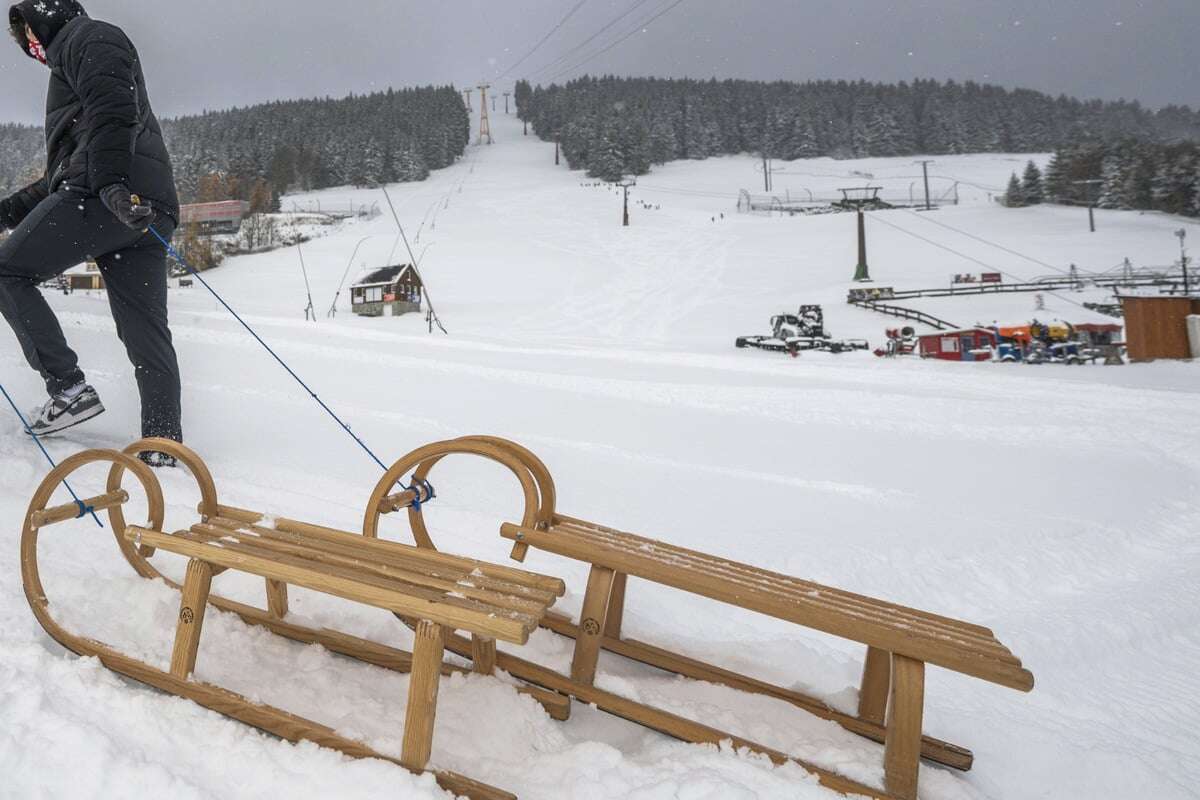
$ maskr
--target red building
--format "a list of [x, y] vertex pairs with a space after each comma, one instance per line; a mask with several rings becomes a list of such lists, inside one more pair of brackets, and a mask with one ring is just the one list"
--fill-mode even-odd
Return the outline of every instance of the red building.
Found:
[[919, 352], [921, 357], [955, 361], [981, 361], [990, 360], [992, 356], [992, 349], [997, 343], [997, 335], [995, 331], [982, 328], [973, 328], [956, 331], [945, 331], [920, 336]]

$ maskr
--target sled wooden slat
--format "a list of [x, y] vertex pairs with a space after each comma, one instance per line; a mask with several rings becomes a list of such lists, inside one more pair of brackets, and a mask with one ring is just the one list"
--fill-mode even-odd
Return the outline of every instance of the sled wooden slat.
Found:
[[588, 529], [578, 525], [552, 526], [546, 532], [505, 523], [500, 530], [503, 536], [530, 546], [662, 584], [812, 628], [1023, 691], [1031, 690], [1034, 678], [1013, 655], [995, 639], [985, 640], [977, 626], [943, 623], [938, 619], [891, 603], [872, 606], [867, 598], [832, 591], [826, 594], [826, 587], [711, 556], [697, 558], [694, 551], [597, 527]]
[[246, 526], [233, 529], [201, 523], [192, 527], [192, 533], [220, 542], [235, 543], [344, 569], [359, 570], [369, 575], [424, 590], [423, 596], [449, 596], [446, 602], [475, 601], [490, 607], [494, 613], [540, 614], [555, 598], [539, 591], [535, 597], [517, 596], [477, 587], [468, 572], [455, 579], [453, 575], [447, 578], [429, 574], [416, 565], [408, 563], [403, 567], [392, 566], [377, 559], [363, 560], [361, 551], [356, 555], [329, 551], [323, 547], [312, 547], [299, 536]]
[[[432, 568], [442, 566], [472, 574], [485, 578], [492, 578], [548, 593], [555, 597], [561, 597], [565, 592], [565, 584], [562, 579], [526, 571], [516, 568], [445, 554], [437, 551], [369, 538], [357, 534], [277, 516], [274, 520], [274, 531], [304, 535], [314, 541], [321, 541], [334, 545], [352, 544], [381, 559], [387, 559], [402, 551], [405, 556]], [[216, 517], [204, 521], [222, 525], [226, 520], [240, 523], [256, 524], [266, 518], [262, 513], [218, 504]]]
[[124, 536], [131, 541], [139, 541], [155, 548], [226, 567], [371, 605], [401, 614], [483, 634], [505, 641], [523, 645], [535, 624], [528, 615], [495, 616], [495, 609], [464, 607], [451, 598], [439, 601], [426, 596], [417, 596], [413, 589], [397, 587], [394, 583], [363, 573], [351, 575], [346, 570], [270, 553], [243, 544], [219, 542], [184, 531], [170, 535], [129, 525]]

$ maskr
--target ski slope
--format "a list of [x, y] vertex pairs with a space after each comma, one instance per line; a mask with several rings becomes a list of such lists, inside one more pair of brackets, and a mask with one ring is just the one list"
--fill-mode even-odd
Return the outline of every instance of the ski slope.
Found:
[[[991, 627], [1038, 678], [1028, 696], [935, 668], [928, 673], [926, 731], [975, 750], [975, 769], [965, 774], [922, 765], [922, 799], [1195, 797], [1200, 761], [1192, 730], [1200, 705], [1197, 572], [1200, 568], [1200, 365], [1166, 362], [1118, 368], [958, 364], [805, 353], [800, 359], [732, 349], [735, 336], [765, 331], [770, 314], [822, 302], [833, 335], [878, 341], [896, 321], [844, 305], [855, 257], [853, 216], [769, 217], [736, 214], [737, 191], [762, 181], [750, 156], [665, 165], [634, 189], [633, 227], [620, 228], [620, 196], [553, 162], [553, 149], [504, 116], [493, 122], [498, 140], [424, 182], [391, 189], [448, 336], [427, 334], [423, 318], [355, 319], [343, 289], [336, 317], [305, 322], [306, 293], [295, 249], [237, 258], [205, 276], [385, 461], [432, 440], [479, 432], [509, 437], [537, 451], [555, 474], [563, 512]], [[0, 523], [10, 534], [0, 556], [0, 797], [447, 797], [429, 779], [306, 745], [285, 744], [203, 709], [116, 678], [94, 661], [65, 656], [38, 628], [22, 596], [16, 540], [27, 500], [47, 468], [10, 413], [0, 413]], [[379, 471], [199, 285], [171, 292], [172, 323], [185, 380], [185, 436], [212, 468], [223, 502], [354, 530]], [[443, 681], [432, 762], [530, 798], [835, 798], [800, 769], [714, 748], [684, 745], [576, 703], [570, 722], [557, 723], [499, 679], [460, 675]], [[316, 720], [388, 752], [398, 752], [407, 678], [292, 643], [210, 611], [196, 675]], [[854, 707], [862, 653], [849, 643], [633, 581], [625, 623], [628, 634]], [[1182, 219], [1103, 211], [1092, 235], [1079, 208], [1002, 209], [986, 201], [1029, 156], [977, 155], [940, 158], [937, 170], [961, 180], [962, 205], [937, 211], [934, 219], [1063, 269], [1170, 264]], [[166, 665], [178, 595], [133, 576], [105, 531], [79, 523], [52, 529], [43, 539], [43, 575], [55, 614], [70, 628]], [[882, 749], [782, 702], [673, 678], [603, 654], [600, 686], [654, 702], [867, 781], [880, 783]], [[1052, 271], [901, 210], [868, 221], [871, 267], [878, 286], [933, 287], [982, 267], [883, 223], [882, 219], [1026, 280]], [[136, 439], [137, 396], [103, 296], [50, 297], [109, 413], [48, 447], [59, 460], [83, 447], [121, 447]], [[508, 549], [497, 526], [517, 514], [520, 500], [499, 468], [450, 460], [434, 475], [440, 498], [425, 510], [436, 541], [445, 549], [504, 563]], [[386, 216], [350, 223], [304, 247], [314, 304], [323, 316], [360, 241], [351, 275], [384, 265], [395, 244], [394, 224]], [[869, 180], [906, 188], [915, 169], [908, 160], [820, 161], [785, 164], [775, 186], [822, 193]], [[389, 616], [295, 589], [291, 608], [306, 620], [406, 646], [410, 635]], [[1033, 295], [904, 301], [908, 305], [966, 323], [1026, 321], [1035, 314]], [[40, 402], [40, 383], [7, 333], [0, 336], [0, 371], [7, 389], [31, 406]], [[578, 613], [586, 567], [533, 552], [528, 568], [564, 576], [571, 590], [559, 609]], [[169, 526], [187, 523], [198, 499], [187, 474], [164, 474]], [[1098, 320], [1077, 305], [1104, 293], [1046, 293], [1039, 319]], [[542, 630], [521, 653], [562, 670], [570, 663], [569, 642]], [[213, 590], [258, 604], [260, 581], [223, 574]], [[327, 203], [381, 199], [377, 191], [323, 191]], [[184, 564], [160, 553], [154, 563], [178, 578]], [[103, 481], [98, 469], [74, 481], [91, 494]]]

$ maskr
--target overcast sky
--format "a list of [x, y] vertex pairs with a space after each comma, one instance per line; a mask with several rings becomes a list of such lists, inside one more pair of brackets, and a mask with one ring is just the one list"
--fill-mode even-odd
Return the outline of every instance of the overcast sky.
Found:
[[[506, 90], [518, 76], [562, 80], [581, 73], [804, 80], [834, 78], [892, 81], [921, 77], [969, 79], [1085, 97], [1136, 99], [1155, 108], [1172, 102], [1200, 107], [1200, 0], [840, 0], [683, 0], [654, 23], [637, 25], [676, 0], [589, 0], [515, 70], [509, 71], [579, 0], [205, 0], [199, 1], [83, 0], [91, 15], [123, 26], [140, 49], [155, 108], [163, 117], [274, 99], [364, 92], [385, 87], [432, 83], [474, 84], [486, 76]], [[0, 121], [41, 122], [46, 71], [10, 45], [0, 49]], [[636, 9], [583, 48], [577, 46], [634, 5]], [[635, 29], [629, 39], [592, 59], [591, 55]]]

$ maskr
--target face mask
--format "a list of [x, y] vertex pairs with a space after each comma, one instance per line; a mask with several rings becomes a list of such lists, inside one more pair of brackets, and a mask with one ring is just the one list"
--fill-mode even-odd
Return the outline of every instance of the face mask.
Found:
[[28, 51], [31, 56], [43, 64], [47, 64], [46, 54], [44, 49], [40, 42], [35, 40], [28, 42]]

